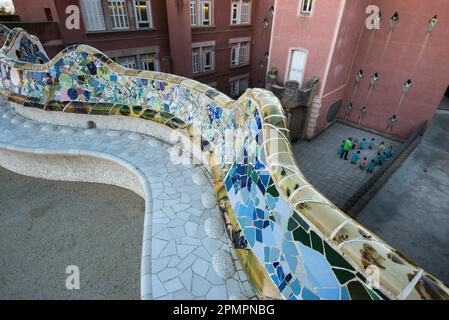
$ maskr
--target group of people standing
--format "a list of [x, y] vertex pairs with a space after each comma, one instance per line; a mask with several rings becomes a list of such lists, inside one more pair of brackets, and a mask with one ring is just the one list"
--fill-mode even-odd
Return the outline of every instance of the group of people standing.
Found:
[[376, 167], [377, 166], [381, 166], [393, 156], [393, 147], [389, 145], [387, 149], [387, 147], [384, 141], [380, 142], [377, 146], [377, 154], [374, 158], [370, 160], [365, 156], [363, 156], [362, 151], [365, 150], [372, 150], [376, 147], [376, 142], [375, 138], [368, 140], [364, 138], [360, 141], [356, 138], [349, 137], [343, 141], [339, 148], [338, 153], [341, 159], [347, 160], [351, 151], [351, 163], [358, 166], [362, 171], [366, 171], [369, 173], [373, 173]]

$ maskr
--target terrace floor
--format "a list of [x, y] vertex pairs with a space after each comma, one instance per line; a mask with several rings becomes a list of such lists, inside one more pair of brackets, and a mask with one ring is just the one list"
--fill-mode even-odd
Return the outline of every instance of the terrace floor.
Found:
[[[363, 171], [356, 165], [351, 164], [351, 151], [347, 161], [340, 159], [337, 155], [338, 150], [344, 139], [348, 137], [358, 138], [360, 142], [364, 137], [368, 140], [375, 138], [377, 144], [383, 141], [389, 146], [397, 147], [399, 143], [369, 132], [361, 130], [339, 122], [336, 122], [312, 141], [303, 141], [299, 143], [293, 144], [293, 150], [300, 167], [306, 178], [320, 191], [338, 207], [342, 207], [371, 176], [367, 171]], [[362, 157], [366, 157], [369, 161], [377, 155], [377, 147], [372, 150], [361, 150]]]

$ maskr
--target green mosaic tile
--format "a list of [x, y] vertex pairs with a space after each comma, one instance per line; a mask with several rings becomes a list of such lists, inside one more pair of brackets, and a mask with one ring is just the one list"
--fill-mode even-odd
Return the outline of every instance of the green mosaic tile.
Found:
[[251, 175], [252, 181], [255, 183], [257, 183], [259, 179], [259, 176], [257, 172], [253, 171]]
[[324, 241], [325, 252], [327, 259], [332, 266], [344, 268], [346, 269], [355, 271], [353, 267], [337, 252], [333, 249], [325, 242]]
[[352, 272], [345, 270], [333, 268], [333, 270], [337, 278], [341, 284], [344, 284], [351, 280], [355, 278], [355, 276]]
[[293, 213], [292, 217], [307, 231], [309, 231], [309, 225], [300, 217], [298, 213], [294, 212]]
[[359, 272], [357, 272], [356, 275], [359, 279], [361, 279], [362, 282], [366, 282], [366, 278]]
[[300, 227], [293, 231], [293, 236], [294, 240], [299, 241], [308, 247], [310, 247], [311, 246], [309, 234], [302, 228]]
[[321, 253], [324, 253], [323, 244], [322, 239], [313, 231], [310, 232], [310, 233], [312, 245], [312, 248], [317, 251]]
[[368, 288], [367, 290], [369, 294], [370, 295], [372, 300], [381, 300], [381, 298], [372, 290]]
[[290, 217], [290, 218], [288, 222], [288, 231], [292, 231], [299, 227], [299, 225], [297, 221], [292, 218], [294, 217]]
[[366, 291], [365, 287], [359, 282], [353, 281], [349, 283], [348, 283], [347, 287], [351, 297], [354, 300], [372, 300], [370, 294]]
[[275, 198], [278, 198], [280, 195], [275, 185], [274, 184], [270, 186], [267, 190], [268, 193]]
[[379, 290], [377, 289], [373, 289], [374, 292], [384, 300], [390, 300], [390, 298], [389, 298], [385, 295]]

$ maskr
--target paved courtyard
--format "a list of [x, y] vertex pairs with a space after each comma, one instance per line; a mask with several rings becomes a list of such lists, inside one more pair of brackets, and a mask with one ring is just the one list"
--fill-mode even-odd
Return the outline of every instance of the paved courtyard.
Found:
[[[337, 122], [322, 133], [312, 141], [304, 141], [293, 145], [293, 149], [300, 168], [308, 180], [337, 206], [342, 207], [349, 198], [369, 179], [371, 175], [365, 171], [363, 171], [356, 165], [351, 164], [351, 151], [347, 161], [340, 159], [337, 155], [338, 150], [344, 139], [348, 137], [353, 137], [357, 138], [361, 141], [365, 137], [368, 141], [375, 137], [377, 144], [384, 140], [387, 146], [392, 145], [395, 149], [399, 143], [371, 133]], [[362, 157], [366, 157], [369, 161], [377, 156], [377, 147], [372, 150], [361, 150]]]
[[394, 247], [409, 257], [416, 263], [449, 285], [449, 124], [449, 111], [438, 111], [420, 144], [371, 201], [358, 217], [359, 222], [371, 230]]
[[[140, 299], [140, 262], [144, 212], [144, 200], [132, 192], [116, 187], [97, 184], [48, 181], [19, 175], [6, 170], [0, 167], [0, 235], [1, 240], [0, 253], [0, 299]], [[67, 275], [65, 272], [68, 265], [77, 265], [80, 271], [80, 290], [67, 290], [65, 284]]]

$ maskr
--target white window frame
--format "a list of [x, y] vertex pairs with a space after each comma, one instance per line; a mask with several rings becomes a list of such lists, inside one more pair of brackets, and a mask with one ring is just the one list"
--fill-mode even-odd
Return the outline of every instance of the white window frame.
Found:
[[246, 25], [251, 24], [252, 1], [253, 0], [232, 0], [231, 3], [231, 25]]
[[231, 24], [238, 24], [239, 22], [239, 15], [240, 17], [239, 10], [239, 3], [236, 1], [231, 1]]
[[[250, 60], [250, 42], [249, 41], [245, 41], [241, 42], [231, 43], [231, 66], [237, 66], [248, 65]], [[233, 58], [234, 55], [234, 60]]]
[[[157, 58], [157, 54], [155, 53], [150, 53], [146, 54], [140, 55], [140, 59], [141, 67], [142, 70], [151, 71], [155, 71], [156, 72], [160, 71], [159, 59]], [[150, 64], [152, 61], [154, 68], [154, 70], [151, 70], [150, 68]]]
[[198, 15], [197, 10], [197, 0], [191, 0], [190, 3], [190, 20], [191, 26], [197, 26], [198, 22], [197, 15]]
[[250, 24], [251, 20], [251, 2], [249, 1], [241, 0], [243, 1], [241, 4], [240, 20], [240, 24]]
[[[108, 0], [108, 8], [110, 8], [110, 14], [112, 22], [112, 29], [115, 30], [124, 30], [129, 29], [130, 26], [129, 21], [129, 17], [128, 13], [127, 2], [124, 0]], [[120, 7], [121, 11], [120, 13], [119, 9]]]
[[193, 74], [197, 74], [200, 73], [200, 48], [193, 48], [192, 51], [192, 70]]
[[87, 32], [101, 31], [106, 30], [106, 28], [103, 10], [101, 0], [80, 0], [81, 9], [83, 14], [83, 18], [86, 30]]
[[[153, 27], [152, 5], [150, 0], [133, 0], [133, 5], [135, 14], [135, 18], [136, 28], [139, 29], [146, 29], [153, 28]], [[146, 7], [147, 15], [147, 20], [143, 20], [142, 21], [141, 12], [137, 7], [142, 4], [140, 3], [145, 3]], [[148, 24], [148, 27], [141, 27], [140, 24]]]
[[235, 80], [230, 82], [230, 96], [233, 97], [237, 96], [240, 91], [240, 80]]
[[[214, 40], [209, 42], [199, 43], [194, 43], [192, 46], [192, 73], [194, 74], [205, 73], [209, 73], [215, 71], [215, 44]], [[206, 65], [207, 58], [210, 53], [209, 60], [210, 58], [210, 63]]]
[[231, 44], [231, 66], [238, 66], [239, 62], [239, 48], [238, 44]]
[[300, 15], [305, 16], [311, 16], [312, 14], [313, 9], [314, 5], [314, 0], [300, 0], [300, 6], [298, 12]]
[[[192, 27], [213, 27], [214, 7], [214, 0], [190, 0], [190, 22]], [[205, 12], [204, 7], [209, 6], [208, 17], [205, 16]]]
[[137, 69], [137, 57], [135, 56], [124, 56], [126, 57], [121, 57], [117, 58], [117, 62], [124, 67], [130, 69]]
[[[201, 25], [204, 26], [211, 26], [211, 22], [212, 4], [210, 0], [201, 0], [201, 8], [200, 6], [201, 12]], [[206, 10], [205, 9], [207, 5], [208, 7], [208, 17], [206, 18], [205, 14]], [[207, 24], [204, 23], [207, 22]]]
[[231, 48], [231, 61], [230, 63], [231, 67], [235, 67], [244, 65], [248, 65], [250, 63], [251, 45], [251, 37], [246, 37], [242, 38], [238, 38], [230, 39], [229, 41]]
[[[201, 48], [202, 54], [202, 63], [203, 61], [202, 70], [204, 72], [210, 72], [214, 71], [214, 47], [210, 46], [209, 47], [205, 47]], [[209, 63], [205, 62], [208, 60], [208, 54], [209, 56]]]
[[[308, 58], [308, 51], [301, 48], [292, 48], [290, 51], [286, 75], [286, 81], [292, 80], [300, 82], [299, 83], [299, 87], [301, 88], [304, 81], [304, 78], [306, 70]], [[299, 73], [299, 77], [292, 77], [292, 72], [295, 70], [292, 70], [292, 66], [295, 53], [295, 52], [299, 52], [303, 53], [304, 61], [304, 62], [301, 68], [297, 72]]]
[[249, 85], [249, 74], [244, 74], [246, 75], [242, 75], [235, 77], [229, 79], [230, 87], [230, 96], [232, 97], [236, 97], [241, 95], [248, 89]]

